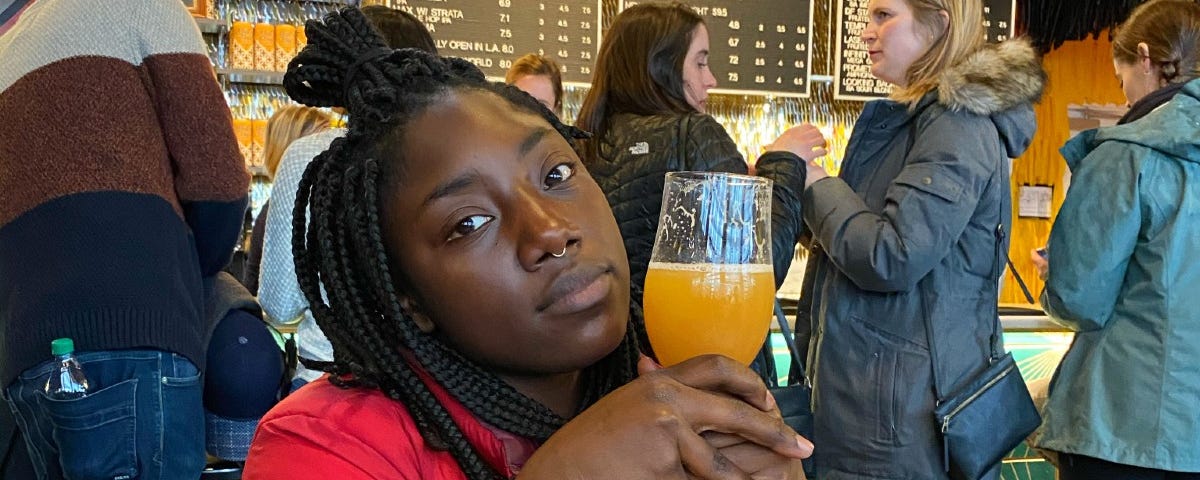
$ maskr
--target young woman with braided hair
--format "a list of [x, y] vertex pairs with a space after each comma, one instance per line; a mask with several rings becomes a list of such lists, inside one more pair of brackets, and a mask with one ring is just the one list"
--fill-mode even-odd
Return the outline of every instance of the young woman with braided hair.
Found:
[[811, 445], [783, 424], [770, 396], [755, 374], [725, 357], [703, 357], [666, 370], [640, 356], [629, 326], [629, 271], [619, 231], [602, 193], [584, 169], [570, 143], [585, 134], [562, 123], [536, 100], [513, 87], [486, 82], [481, 72], [468, 62], [409, 49], [389, 50], [352, 7], [307, 25], [310, 44], [291, 64], [284, 83], [291, 97], [307, 105], [347, 108], [349, 132], [311, 163], [302, 180], [296, 202], [294, 245], [299, 282], [319, 323], [334, 347], [335, 359], [328, 381], [317, 381], [288, 397], [261, 421], [243, 475], [248, 479], [455, 479], [536, 478], [803, 478], [797, 459], [811, 453]]

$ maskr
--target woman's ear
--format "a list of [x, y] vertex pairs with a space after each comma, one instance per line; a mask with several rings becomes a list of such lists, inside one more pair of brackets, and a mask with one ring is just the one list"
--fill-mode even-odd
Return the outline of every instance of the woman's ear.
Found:
[[407, 296], [400, 298], [401, 308], [421, 331], [427, 334], [431, 333], [436, 329], [436, 325], [432, 321], [422, 310], [417, 303]]
[[946, 10], [939, 10], [938, 15], [941, 24], [941, 28], [940, 32], [937, 32], [935, 36], [935, 40], [944, 36], [948, 33], [950, 23], [949, 15]]
[[1150, 57], [1149, 49], [1147, 43], [1143, 42], [1139, 42], [1136, 47], [1138, 56], [1137, 64], [1142, 68], [1147, 75], [1152, 74], [1153, 63]]

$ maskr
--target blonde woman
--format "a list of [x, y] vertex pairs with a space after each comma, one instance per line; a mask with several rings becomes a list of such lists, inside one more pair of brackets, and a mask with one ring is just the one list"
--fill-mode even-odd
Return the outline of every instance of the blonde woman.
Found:
[[298, 105], [289, 105], [278, 110], [273, 114], [268, 123], [266, 144], [264, 154], [264, 163], [270, 177], [274, 178], [284, 152], [291, 143], [300, 138], [326, 130], [331, 127], [332, 117], [329, 113], [316, 108]]
[[[891, 98], [867, 103], [855, 127], [839, 177], [829, 177], [822, 168], [810, 164], [802, 200], [805, 220], [815, 242], [813, 279], [806, 284], [804, 295], [812, 300], [813, 335], [808, 374], [814, 383], [817, 462], [821, 480], [882, 478], [936, 480], [946, 479], [943, 448], [932, 414], [938, 398], [946, 398], [988, 365], [992, 351], [1003, 352], [996, 310], [998, 281], [1008, 243], [1004, 234], [1012, 220], [1007, 161], [1025, 151], [1036, 128], [1031, 103], [1040, 96], [1045, 77], [1035, 52], [1024, 42], [1013, 41], [986, 47], [979, 0], [872, 0], [868, 7], [869, 23], [861, 34], [870, 54], [872, 75], [895, 86]], [[998, 477], [997, 467], [984, 478]]]
[[[269, 178], [274, 179], [285, 150], [297, 139], [330, 129], [332, 117], [329, 113], [315, 108], [297, 105], [290, 105], [277, 110], [270, 118], [267, 129], [267, 138], [265, 152], [265, 165]], [[246, 268], [242, 282], [250, 292], [257, 294], [267, 213], [269, 208], [269, 201], [263, 205], [254, 223]]]

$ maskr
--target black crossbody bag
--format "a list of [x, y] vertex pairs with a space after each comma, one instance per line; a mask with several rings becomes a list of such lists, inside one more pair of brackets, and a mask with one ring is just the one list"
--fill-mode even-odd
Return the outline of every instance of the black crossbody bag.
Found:
[[[980, 480], [1000, 463], [1005, 456], [1041, 424], [1041, 417], [1033, 402], [1024, 380], [1011, 353], [1002, 353], [998, 347], [1000, 330], [998, 307], [990, 338], [989, 366], [952, 394], [944, 398], [939, 397], [933, 416], [942, 437], [945, 469], [953, 480]], [[1001, 271], [1001, 258], [1008, 259], [1001, 250], [1005, 233], [1002, 222], [995, 230], [996, 244], [994, 272]], [[937, 358], [930, 319], [926, 314], [925, 319], [930, 352], [936, 366]], [[1029, 301], [1034, 302], [1014, 268], [1013, 272]], [[995, 294], [998, 300], [999, 284], [997, 280]], [[1006, 202], [1001, 201], [1001, 208], [1007, 208]]]

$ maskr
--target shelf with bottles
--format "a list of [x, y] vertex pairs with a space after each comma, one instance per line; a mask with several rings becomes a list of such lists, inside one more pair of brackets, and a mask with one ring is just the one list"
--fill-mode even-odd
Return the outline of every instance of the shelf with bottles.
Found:
[[201, 33], [206, 34], [218, 34], [229, 27], [225, 21], [213, 18], [199, 17], [193, 17]]
[[358, 1], [270, 0], [218, 0], [214, 5], [212, 18], [197, 18], [196, 22], [205, 36], [211, 62], [219, 76], [232, 83], [280, 84], [288, 63], [308, 42], [302, 25], [309, 19], [318, 19], [345, 5], [356, 5]]
[[252, 171], [265, 171], [265, 162], [264, 153], [266, 146], [266, 137], [268, 121], [276, 110], [292, 103], [282, 88], [274, 86], [233, 84], [225, 91], [227, 103], [232, 113], [234, 129], [242, 155], [246, 160], [247, 167]]
[[254, 70], [247, 70], [220, 68], [216, 68], [217, 75], [231, 83], [238, 84], [282, 85], [284, 73], [282, 72]]
[[[233, 118], [233, 126], [241, 152], [246, 161], [246, 166], [254, 176], [261, 177], [270, 183], [270, 175], [266, 168], [265, 152], [267, 144], [267, 127], [270, 119], [278, 109], [294, 104], [281, 86], [273, 85], [234, 84], [229, 85], [225, 90], [225, 97]], [[328, 109], [323, 109], [332, 115], [334, 126], [341, 126], [344, 122], [340, 115]]]

